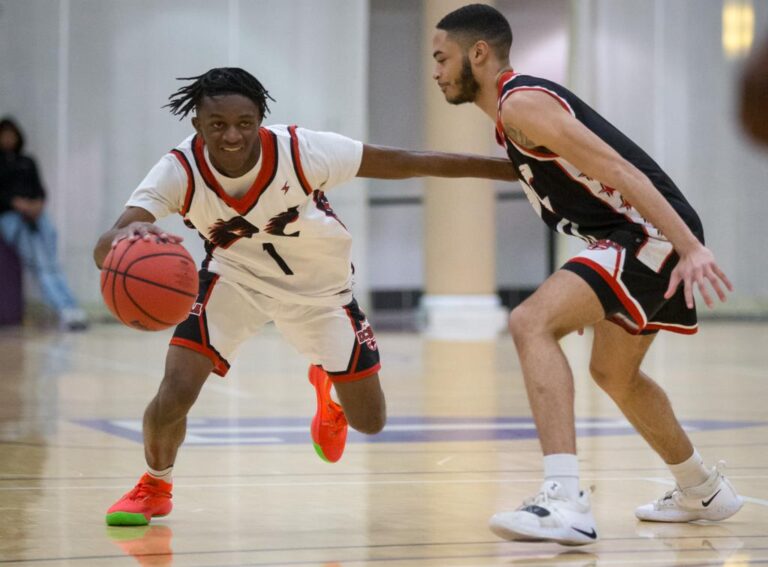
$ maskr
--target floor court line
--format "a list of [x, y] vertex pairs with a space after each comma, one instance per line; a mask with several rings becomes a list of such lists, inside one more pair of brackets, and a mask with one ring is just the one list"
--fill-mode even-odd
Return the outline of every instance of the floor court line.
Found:
[[[471, 559], [499, 558], [529, 558], [533, 561], [553, 559], [563, 556], [565, 561], [596, 560], [601, 565], [638, 565], [637, 555], [642, 555], [642, 564], [669, 564], [669, 558], [658, 558], [648, 557], [649, 554], [668, 553], [666, 549], [641, 549], [619, 550], [599, 549], [595, 551], [591, 546], [580, 553], [576, 552], [547, 553], [545, 549], [538, 553], [529, 549], [517, 551], [505, 551], [501, 553], [486, 553], [420, 556], [403, 556], [368, 558], [335, 558], [323, 561], [325, 564], [337, 562], [371, 563], [413, 561], [428, 562]], [[211, 550], [188, 552], [174, 552], [171, 556], [175, 558], [186, 556], [215, 555], [225, 555], [249, 553], [275, 553], [323, 551], [332, 551], [340, 548], [285, 548], [287, 549], [245, 549]], [[57, 561], [94, 561], [108, 559], [125, 559], [125, 555], [88, 556], [24, 559], [7, 561], [6, 564], [30, 564]], [[252, 562], [236, 564], [230, 564], [230, 567], [270, 567], [307, 565], [316, 566], [319, 560], [293, 560], [280, 562]], [[703, 560], [696, 558], [678, 558], [673, 565], [703, 566], [716, 565], [724, 565], [723, 559]], [[619, 553], [630, 553], [636, 557], [630, 559], [611, 559], [604, 556]], [[479, 543], [473, 545], [498, 545], [513, 546], [515, 543], [499, 541]], [[701, 553], [702, 549], [678, 549], [677, 554]], [[342, 549], [374, 550], [379, 546], [341, 548]], [[750, 559], [749, 565], [768, 563], [768, 560]], [[766, 547], [740, 549], [740, 551], [767, 551]], [[455, 544], [448, 542], [428, 545], [468, 545], [465, 543]], [[392, 546], [407, 548], [415, 546], [405, 544]], [[547, 546], [552, 544], [541, 544]]]
[[[175, 490], [183, 490], [205, 488], [225, 489], [238, 488], [281, 487], [355, 486], [366, 485], [438, 485], [461, 484], [514, 484], [541, 483], [541, 477], [536, 477], [511, 479], [505, 478], [459, 479], [434, 479], [372, 480], [368, 479], [356, 480], [328, 481], [259, 482], [241, 483], [202, 483], [178, 484]], [[23, 487], [0, 486], [0, 491], [32, 491], [51, 490], [55, 491], [72, 490], [118, 490], [125, 487], [121, 485], [110, 485], [62, 486], [48, 485], [44, 486]], [[675, 482], [667, 479], [652, 477], [597, 477], [583, 476], [582, 481], [610, 482], [647, 481], [674, 487]], [[748, 500], [768, 507], [768, 501], [754, 498]], [[750, 478], [768, 478], [768, 475], [750, 475]], [[730, 479], [739, 479], [739, 476], [729, 475]]]

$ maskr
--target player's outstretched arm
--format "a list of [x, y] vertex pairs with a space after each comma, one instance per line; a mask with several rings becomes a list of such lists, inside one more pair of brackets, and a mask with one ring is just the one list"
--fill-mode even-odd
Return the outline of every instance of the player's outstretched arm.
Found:
[[101, 268], [106, 257], [113, 246], [120, 240], [124, 238], [136, 239], [140, 238], [149, 239], [153, 234], [163, 239], [178, 243], [182, 241], [182, 237], [166, 233], [163, 229], [153, 224], [156, 219], [151, 213], [140, 207], [127, 207], [111, 229], [100, 236], [94, 249], [94, 259], [97, 267]]
[[699, 241], [672, 207], [644, 174], [565, 110], [548, 95], [540, 92], [527, 91], [507, 97], [502, 108], [502, 121], [509, 136], [523, 136], [530, 143], [545, 147], [567, 160], [586, 175], [618, 191], [645, 218], [652, 222], [672, 243], [680, 259], [672, 274], [666, 297], [671, 297], [682, 283], [686, 302], [689, 308], [694, 307], [693, 290], [697, 287], [708, 307], [713, 307], [713, 301], [705, 283], [710, 284], [719, 299], [724, 302], [726, 298], [724, 288], [731, 291], [733, 286], [715, 261], [713, 254]]
[[399, 179], [428, 176], [457, 178], [464, 177], [472, 177], [511, 181], [517, 180], [517, 176], [513, 165], [508, 159], [487, 157], [477, 155], [414, 151], [397, 148], [364, 144], [360, 168], [357, 177], [388, 179]]

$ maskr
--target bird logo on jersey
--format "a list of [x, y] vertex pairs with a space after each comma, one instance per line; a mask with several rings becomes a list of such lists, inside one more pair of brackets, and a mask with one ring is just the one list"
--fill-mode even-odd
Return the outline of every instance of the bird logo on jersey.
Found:
[[241, 216], [237, 216], [227, 220], [218, 219], [208, 230], [209, 234], [208, 240], [218, 247], [226, 249], [241, 238], [249, 238], [254, 234], [258, 233], [259, 229]]
[[298, 206], [294, 206], [283, 212], [271, 218], [265, 228], [265, 231], [270, 234], [291, 237], [298, 237], [300, 234], [300, 230], [290, 234], [285, 234], [285, 229], [287, 224], [294, 222], [299, 218]]
[[374, 333], [372, 328], [367, 321], [363, 321], [362, 325], [360, 330], [356, 332], [357, 340], [359, 344], [366, 344], [370, 350], [377, 351], [377, 345]]

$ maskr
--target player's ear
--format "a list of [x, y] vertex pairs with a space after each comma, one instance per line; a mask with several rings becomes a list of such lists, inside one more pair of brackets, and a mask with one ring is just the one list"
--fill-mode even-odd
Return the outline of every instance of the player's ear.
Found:
[[200, 126], [198, 117], [194, 116], [191, 121], [193, 126], [199, 135], [200, 134], [201, 134]]
[[485, 62], [488, 58], [490, 54], [490, 47], [487, 42], [480, 40], [470, 47], [469, 52], [469, 57], [472, 62], [476, 64], [481, 64]]

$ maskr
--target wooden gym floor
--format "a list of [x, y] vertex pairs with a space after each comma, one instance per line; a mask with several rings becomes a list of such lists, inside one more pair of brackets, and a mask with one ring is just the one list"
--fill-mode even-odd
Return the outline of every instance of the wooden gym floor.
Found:
[[584, 485], [595, 485], [593, 503], [602, 541], [573, 550], [555, 545], [499, 541], [486, 527], [493, 512], [515, 506], [538, 489], [541, 461], [514, 351], [508, 335], [491, 342], [437, 342], [413, 333], [378, 333], [390, 419], [386, 432], [368, 442], [352, 436], [342, 461], [333, 465], [318, 460], [309, 441], [308, 425], [314, 410], [313, 390], [306, 380], [306, 363], [270, 329], [244, 346], [227, 379], [211, 377], [191, 415], [189, 434], [175, 467], [174, 513], [148, 527], [109, 528], [103, 524], [106, 507], [135, 484], [144, 467], [140, 433], [140, 418], [160, 379], [168, 333], [145, 334], [115, 325], [98, 325], [79, 335], [29, 328], [0, 330], [0, 566], [290, 566], [627, 565], [746, 565], [768, 564], [768, 324], [705, 321], [697, 337], [662, 335], [652, 349], [644, 367], [669, 392], [679, 416], [709, 464], [726, 459], [729, 477], [747, 500], [742, 511], [725, 523], [705, 525], [663, 525], [635, 521], [633, 507], [662, 495], [673, 483], [661, 462], [628, 427], [606, 396], [590, 383], [587, 370], [590, 335], [568, 337], [563, 343], [576, 373], [580, 458]]

